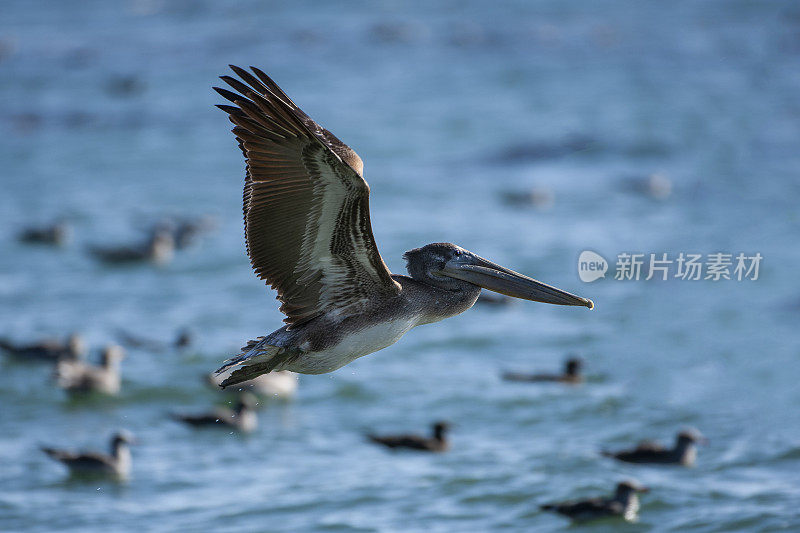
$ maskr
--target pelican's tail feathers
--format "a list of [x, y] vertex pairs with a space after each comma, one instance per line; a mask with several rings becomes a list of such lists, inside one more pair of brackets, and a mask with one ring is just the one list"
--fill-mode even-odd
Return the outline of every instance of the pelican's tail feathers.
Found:
[[216, 372], [218, 374], [223, 373], [238, 366], [220, 385], [223, 389], [229, 386], [239, 384], [276, 369], [295, 355], [293, 350], [267, 344], [265, 336], [247, 343], [239, 355], [226, 361]]

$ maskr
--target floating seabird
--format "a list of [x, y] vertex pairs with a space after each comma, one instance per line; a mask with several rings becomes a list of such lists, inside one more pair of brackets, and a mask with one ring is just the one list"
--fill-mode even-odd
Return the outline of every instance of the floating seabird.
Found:
[[152, 262], [158, 264], [165, 264], [172, 260], [174, 254], [175, 244], [172, 233], [164, 229], [156, 229], [147, 241], [139, 245], [127, 246], [90, 246], [89, 251], [96, 259], [104, 263], [113, 264], [120, 264], [142, 262]]
[[578, 134], [579, 135], [570, 135], [558, 141], [534, 142], [528, 142], [507, 147], [504, 151], [490, 158], [489, 162], [507, 164], [512, 163], [524, 163], [549, 159], [554, 159], [580, 152], [588, 152], [601, 146], [598, 140], [587, 136]]
[[634, 176], [623, 179], [621, 183], [623, 188], [630, 192], [658, 200], [665, 200], [672, 194], [672, 182], [665, 174], [656, 173], [645, 176]]
[[564, 373], [558, 374], [529, 374], [510, 372], [503, 373], [503, 379], [508, 381], [523, 382], [556, 382], [574, 384], [583, 382], [583, 376], [581, 375], [582, 359], [575, 357], [571, 357], [565, 363]]
[[163, 217], [152, 226], [151, 231], [155, 232], [162, 231], [167, 232], [171, 234], [175, 245], [175, 249], [183, 249], [191, 246], [196, 243], [199, 237], [203, 234], [212, 231], [216, 226], [216, 221], [214, 217], [209, 215], [203, 215], [195, 217], [179, 216], [178, 217], [168, 216]]
[[274, 370], [289, 370], [310, 375], [331, 372], [356, 359], [391, 345], [413, 327], [438, 321], [465, 311], [475, 303], [482, 287], [509, 296], [554, 304], [593, 307], [591, 300], [575, 296], [500, 266], [451, 243], [434, 243], [404, 253], [410, 276], [392, 275], [380, 256], [372, 232], [369, 210], [369, 188], [362, 176], [363, 163], [357, 154], [301, 111], [274, 82], [256, 67], [250, 72], [230, 66], [245, 83], [228, 76], [220, 77], [240, 94], [216, 87], [218, 93], [236, 105], [219, 105], [235, 125], [233, 131], [247, 162], [243, 201], [247, 249], [254, 271], [277, 291], [288, 324], [267, 336], [248, 342], [239, 355], [227, 361], [217, 372], [236, 368], [222, 384], [223, 388]]
[[56, 340], [46, 340], [41, 342], [26, 345], [22, 344], [16, 344], [6, 339], [0, 339], [0, 349], [4, 350], [8, 355], [19, 360], [26, 361], [43, 361], [56, 362], [62, 360], [79, 360], [86, 354], [86, 346], [84, 341], [80, 335], [76, 334], [71, 334], [64, 342]]
[[106, 454], [95, 452], [77, 452], [46, 447], [41, 447], [42, 451], [55, 460], [59, 461], [69, 468], [71, 475], [111, 475], [123, 478], [128, 476], [131, 466], [131, 454], [128, 446], [135, 443], [135, 439], [128, 431], [122, 430], [113, 436], [111, 442], [111, 454]]
[[542, 505], [540, 509], [557, 513], [569, 518], [574, 521], [579, 522], [603, 518], [618, 517], [630, 522], [636, 521], [638, 517], [638, 511], [640, 506], [637, 493], [644, 492], [650, 490], [631, 480], [618, 483], [614, 496], [610, 497], [600, 497]]
[[195, 243], [200, 235], [213, 230], [216, 225], [214, 218], [209, 216], [192, 218], [182, 218], [177, 220], [174, 233], [175, 244], [178, 249], [182, 249], [190, 246]]
[[540, 209], [549, 209], [554, 203], [554, 196], [553, 192], [547, 189], [532, 189], [525, 191], [507, 191], [502, 193], [501, 198], [507, 205], [517, 207], [532, 207]]
[[698, 443], [704, 444], [708, 441], [697, 430], [685, 430], [678, 433], [673, 448], [667, 448], [657, 442], [649, 441], [643, 441], [633, 448], [615, 452], [603, 451], [602, 455], [616, 459], [624, 462], [633, 463], [669, 464], [687, 466], [692, 466], [696, 460]]
[[[269, 373], [259, 375], [252, 379], [239, 383], [236, 388], [248, 391], [266, 398], [286, 400], [292, 398], [296, 392], [298, 385], [298, 377], [296, 373], [289, 371], [274, 371]], [[210, 385], [217, 387], [225, 380], [228, 374], [220, 374], [212, 373], [207, 376], [207, 380]]]
[[183, 350], [192, 344], [192, 332], [187, 328], [183, 328], [177, 331], [175, 339], [171, 342], [166, 342], [139, 336], [121, 329], [117, 330], [117, 337], [120, 343], [126, 347], [145, 350], [153, 352], [164, 352], [172, 350]]
[[119, 392], [121, 383], [120, 372], [120, 363], [125, 354], [123, 349], [116, 345], [110, 345], [105, 347], [101, 355], [101, 363], [99, 367], [83, 361], [67, 360], [59, 361], [56, 367], [55, 375], [58, 386], [70, 392], [97, 392], [114, 395]]
[[367, 437], [372, 442], [394, 449], [398, 448], [432, 452], [441, 452], [445, 451], [449, 448], [449, 444], [446, 434], [450, 426], [447, 422], [440, 421], [432, 425], [432, 437], [427, 437], [411, 434], [391, 435], [383, 436], [368, 434]]
[[197, 414], [186, 414], [172, 413], [170, 416], [175, 420], [196, 427], [217, 427], [231, 429], [246, 433], [255, 430], [257, 426], [257, 417], [255, 409], [257, 402], [255, 398], [249, 393], [242, 393], [233, 409], [223, 407], [217, 408], [210, 412]]
[[72, 236], [72, 228], [70, 224], [62, 219], [52, 224], [38, 227], [30, 227], [23, 230], [17, 236], [19, 241], [28, 244], [42, 244], [62, 246], [68, 243]]

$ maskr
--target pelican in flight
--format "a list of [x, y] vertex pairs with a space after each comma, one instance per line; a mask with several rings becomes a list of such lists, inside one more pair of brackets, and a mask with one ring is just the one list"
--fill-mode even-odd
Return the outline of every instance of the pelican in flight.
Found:
[[392, 345], [410, 329], [462, 313], [473, 306], [482, 288], [517, 298], [553, 304], [593, 307], [593, 301], [570, 294], [498, 265], [451, 243], [433, 243], [404, 253], [409, 276], [392, 274], [379, 254], [372, 232], [369, 209], [369, 187], [363, 176], [363, 162], [353, 150], [305, 114], [265, 73], [251, 66], [252, 72], [230, 65], [239, 78], [220, 76], [235, 92], [215, 87], [216, 92], [235, 105], [219, 105], [234, 125], [233, 132], [246, 161], [243, 207], [247, 250], [254, 272], [276, 290], [287, 324], [268, 335], [249, 342], [236, 357], [227, 360], [217, 372], [233, 371], [220, 385], [224, 388], [278, 369], [307, 374], [329, 373], [363, 356]]

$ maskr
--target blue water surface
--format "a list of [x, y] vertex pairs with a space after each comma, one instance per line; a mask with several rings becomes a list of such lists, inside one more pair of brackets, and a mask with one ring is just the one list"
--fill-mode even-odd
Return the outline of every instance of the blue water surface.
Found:
[[[82, 331], [95, 348], [113, 340], [119, 327], [158, 339], [170, 339], [178, 327], [191, 326], [198, 342], [185, 354], [130, 350], [123, 364], [123, 393], [115, 399], [72, 401], [53, 385], [50, 368], [0, 361], [0, 531], [378, 531], [382, 532], [551, 531], [570, 528], [566, 520], [537, 510], [547, 501], [611, 492], [616, 481], [633, 476], [649, 487], [638, 524], [589, 523], [587, 531], [772, 531], [800, 529], [800, 289], [796, 280], [800, 254], [800, 9], [796, 1], [558, 2], [221, 2], [181, 0], [63, 1], [5, 0], [0, 17], [0, 334], [21, 341]], [[595, 300], [595, 311], [522, 302], [502, 308], [478, 307], [458, 317], [412, 331], [398, 344], [327, 375], [302, 377], [295, 401], [264, 406], [258, 431], [246, 438], [223, 431], [193, 432], [166, 417], [171, 410], [196, 410], [227, 401], [201, 380], [244, 342], [278, 328], [282, 319], [272, 293], [252, 273], [244, 251], [240, 204], [244, 165], [212, 87], [229, 63], [260, 66], [309, 114], [356, 150], [365, 162], [375, 236], [389, 269], [403, 273], [402, 252], [429, 242], [453, 241], [491, 260]], [[218, 229], [164, 267], [106, 268], [87, 256], [86, 245], [137, 240], [141, 225], [167, 214], [216, 216]], [[762, 254], [758, 280], [613, 280], [616, 258], [622, 253]], [[38, 450], [39, 445], [98, 448], [121, 426], [139, 436], [130, 481], [76, 482]], [[692, 469], [614, 464], [597, 452], [651, 437], [669, 441], [682, 426], [697, 426], [710, 440]], [[434, 418], [453, 421], [452, 450], [444, 455], [388, 453], [365, 442], [365, 431], [425, 431]], [[569, 352], [583, 356], [590, 380], [579, 388], [503, 383], [500, 371], [556, 370]], [[19, 228], [65, 216], [74, 222], [75, 238], [64, 250], [25, 246], [14, 239]], [[606, 277], [588, 285], [578, 278], [577, 255], [588, 248], [611, 263]], [[549, 192], [550, 208], [508, 207], [502, 194], [533, 189]], [[629, 189], [656, 173], [671, 182], [671, 194], [658, 199]]]

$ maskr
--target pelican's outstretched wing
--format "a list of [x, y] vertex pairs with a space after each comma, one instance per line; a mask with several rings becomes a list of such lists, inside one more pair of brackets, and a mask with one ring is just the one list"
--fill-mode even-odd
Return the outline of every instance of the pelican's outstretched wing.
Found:
[[375, 294], [396, 295], [400, 289], [378, 252], [372, 232], [369, 209], [369, 187], [361, 175], [363, 163], [356, 153], [300, 110], [272, 80], [258, 69], [251, 67], [253, 74], [231, 65], [232, 69], [245, 83], [228, 76], [220, 77], [238, 93], [214, 87], [216, 91], [236, 106], [220, 105], [235, 125], [233, 131], [246, 158], [247, 168], [244, 191], [245, 238], [251, 263], [258, 276], [277, 290], [285, 322], [296, 326], [326, 311], [337, 310], [356, 312]]

